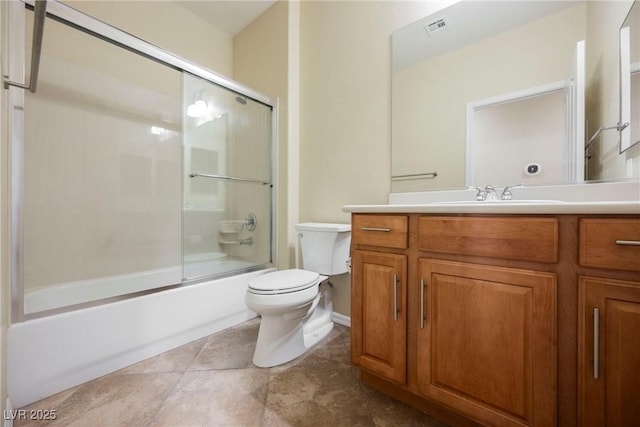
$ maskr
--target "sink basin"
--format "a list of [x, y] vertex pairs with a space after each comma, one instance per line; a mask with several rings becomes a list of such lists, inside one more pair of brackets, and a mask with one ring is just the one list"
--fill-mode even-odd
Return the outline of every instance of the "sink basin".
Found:
[[562, 204], [567, 202], [559, 200], [491, 200], [483, 201], [467, 200], [465, 201], [452, 201], [432, 202], [432, 204], [443, 205], [501, 205], [505, 204], [518, 205], [527, 204], [525, 205], [538, 204]]

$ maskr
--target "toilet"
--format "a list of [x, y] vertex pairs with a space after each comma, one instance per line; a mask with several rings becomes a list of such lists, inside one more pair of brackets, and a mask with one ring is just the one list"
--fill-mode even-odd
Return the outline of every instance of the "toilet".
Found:
[[350, 246], [350, 224], [310, 223], [296, 224], [302, 251], [303, 269], [291, 269], [277, 271], [260, 276], [250, 282], [245, 297], [245, 303], [248, 308], [261, 315], [261, 321], [253, 361], [257, 367], [271, 367], [285, 363], [301, 355], [329, 334], [333, 327], [331, 285], [328, 281], [328, 276], [347, 272]]

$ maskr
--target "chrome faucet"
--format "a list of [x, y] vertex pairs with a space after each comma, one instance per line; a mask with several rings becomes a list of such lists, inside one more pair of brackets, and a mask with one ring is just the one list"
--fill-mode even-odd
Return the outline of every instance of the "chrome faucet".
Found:
[[470, 189], [474, 189], [478, 191], [476, 195], [476, 201], [484, 201], [486, 198], [487, 194], [484, 189], [483, 189], [479, 187], [467, 187]]
[[512, 200], [513, 195], [512, 194], [510, 190], [511, 188], [523, 186], [523, 184], [515, 184], [517, 185], [506, 186], [503, 191], [500, 197], [501, 200]]
[[485, 200], [500, 200], [500, 198], [497, 193], [495, 189], [492, 185], [487, 185], [484, 190], [486, 194], [486, 196]]
[[524, 184], [515, 184], [517, 185], [506, 186], [499, 197], [494, 186], [488, 185], [484, 188], [472, 186], [467, 188], [477, 190], [476, 201], [487, 201], [508, 200], [512, 200], [513, 195], [510, 190], [515, 187], [520, 187]]

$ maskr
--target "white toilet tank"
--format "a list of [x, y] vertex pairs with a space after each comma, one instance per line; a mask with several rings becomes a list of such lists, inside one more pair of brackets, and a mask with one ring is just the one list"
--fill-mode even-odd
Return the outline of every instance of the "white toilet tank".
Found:
[[347, 261], [349, 257], [351, 234], [351, 227], [349, 224], [315, 223], [304, 223], [295, 225], [301, 245], [303, 262], [303, 269], [313, 271], [325, 275], [335, 275], [347, 272]]

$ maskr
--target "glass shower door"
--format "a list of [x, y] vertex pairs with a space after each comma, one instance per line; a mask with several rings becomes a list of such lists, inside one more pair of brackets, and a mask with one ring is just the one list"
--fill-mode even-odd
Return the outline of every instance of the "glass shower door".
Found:
[[268, 264], [272, 261], [271, 228], [272, 196], [271, 168], [272, 156], [272, 112], [271, 107], [184, 72], [183, 77], [183, 159], [184, 163], [183, 208], [183, 280], [214, 276], [219, 276]]
[[[34, 94], [24, 90], [24, 142], [13, 145], [15, 150], [21, 149], [23, 176], [21, 253], [24, 314], [42, 312], [181, 283], [181, 72], [53, 20], [47, 19], [40, 66], [38, 91]], [[27, 36], [31, 34], [31, 12], [26, 13]]]

